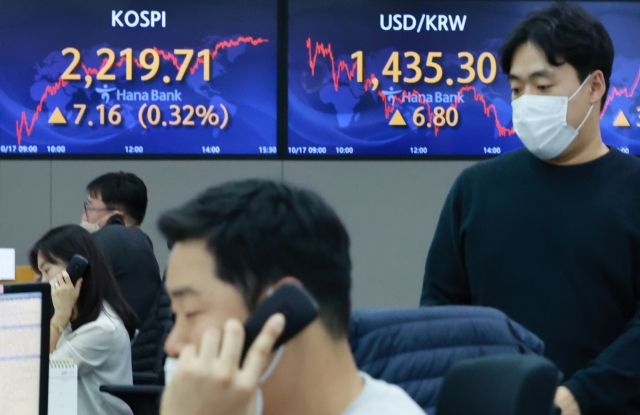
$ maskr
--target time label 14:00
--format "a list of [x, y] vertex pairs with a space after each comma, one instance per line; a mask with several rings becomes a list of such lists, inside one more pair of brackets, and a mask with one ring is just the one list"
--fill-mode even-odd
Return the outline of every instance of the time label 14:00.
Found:
[[[175, 49], [172, 56], [165, 56], [167, 52], [160, 51], [156, 48], [149, 48], [142, 50], [136, 58], [132, 49], [128, 48], [120, 51], [118, 60], [114, 51], [109, 48], [101, 48], [96, 52], [99, 57], [104, 56], [103, 64], [97, 72], [96, 79], [100, 81], [116, 81], [116, 75], [109, 72], [115, 67], [125, 66], [125, 78], [128, 82], [134, 79], [134, 65], [149, 72], [139, 77], [143, 81], [152, 80], [157, 74], [160, 68], [161, 62], [160, 54], [163, 53], [163, 58], [172, 60], [179, 69], [175, 81], [182, 81], [196, 54], [193, 49]], [[62, 50], [62, 56], [72, 55], [72, 61], [61, 76], [63, 81], [82, 81], [81, 75], [76, 72], [81, 63], [81, 53], [75, 48], [69, 47]], [[212, 50], [206, 49], [197, 52], [197, 57], [190, 72], [194, 74], [196, 67], [203, 64], [203, 81], [210, 81], [211, 75]], [[178, 65], [178, 57], [183, 57], [182, 63]], [[164, 77], [167, 83], [171, 79]]]

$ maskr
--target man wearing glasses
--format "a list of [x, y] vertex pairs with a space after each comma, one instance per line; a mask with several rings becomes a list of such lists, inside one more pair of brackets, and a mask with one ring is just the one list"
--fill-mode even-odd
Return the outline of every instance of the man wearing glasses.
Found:
[[126, 226], [140, 227], [145, 215], [148, 201], [147, 194], [147, 189], [143, 181], [133, 173], [118, 172], [116, 173], [108, 173], [93, 180], [87, 187], [88, 196], [84, 206], [84, 214], [82, 218], [82, 226], [92, 233], [96, 232], [107, 224], [108, 219], [113, 216], [120, 216]]
[[88, 198], [84, 203], [84, 211], [80, 225], [92, 233], [120, 286], [125, 298], [137, 314], [140, 326], [144, 323], [156, 297], [161, 283], [159, 268], [150, 238], [140, 228], [146, 212], [147, 202], [147, 190], [143, 181], [133, 173], [116, 172], [103, 175], [93, 180], [87, 187]]

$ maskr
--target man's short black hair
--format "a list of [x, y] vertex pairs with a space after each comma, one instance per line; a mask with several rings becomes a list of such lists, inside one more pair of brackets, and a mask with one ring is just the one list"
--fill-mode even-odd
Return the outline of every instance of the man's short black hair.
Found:
[[334, 211], [315, 193], [278, 182], [263, 180], [247, 180], [228, 183], [210, 188], [182, 206], [164, 213], [158, 223], [160, 230], [168, 240], [175, 242], [204, 239], [215, 261], [215, 273], [220, 279], [233, 285], [239, 290], [249, 311], [256, 307], [260, 294], [286, 275], [298, 278], [320, 305], [320, 319], [332, 337], [338, 340], [347, 336], [351, 307], [351, 262], [349, 252], [350, 241], [346, 229]]
[[533, 12], [523, 21], [518, 24], [507, 37], [500, 51], [502, 69], [505, 74], [509, 74], [516, 49], [521, 45], [530, 42], [543, 51], [548, 62], [553, 65], [558, 66], [567, 63], [576, 69], [579, 80], [583, 82], [587, 76], [596, 70], [601, 70], [604, 75], [606, 89], [601, 101], [601, 110], [604, 106], [610, 84], [610, 79], [614, 57], [614, 47], [611, 39], [603, 24], [576, 3], [558, 2], [544, 9]]
[[139, 177], [132, 173], [120, 172], [108, 173], [98, 177], [88, 184], [87, 191], [91, 197], [95, 197], [100, 196], [102, 200], [107, 207], [114, 208], [121, 210], [128, 216], [135, 221], [135, 225], [140, 225], [145, 217], [148, 202], [147, 193], [147, 189], [144, 183]]

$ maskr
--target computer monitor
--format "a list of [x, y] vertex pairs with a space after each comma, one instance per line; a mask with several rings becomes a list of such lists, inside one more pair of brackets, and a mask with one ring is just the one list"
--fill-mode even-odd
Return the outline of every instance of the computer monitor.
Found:
[[23, 284], [0, 285], [0, 402], [2, 402], [2, 412], [14, 415], [47, 415], [49, 352], [49, 316], [51, 305], [51, 288], [49, 284], [32, 283]]

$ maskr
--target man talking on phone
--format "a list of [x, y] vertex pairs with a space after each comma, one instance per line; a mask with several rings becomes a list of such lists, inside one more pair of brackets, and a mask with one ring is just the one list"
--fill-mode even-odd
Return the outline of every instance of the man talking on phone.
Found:
[[94, 179], [87, 186], [87, 196], [80, 225], [92, 233], [119, 285], [127, 302], [135, 310], [140, 325], [144, 325], [161, 285], [160, 270], [155, 256], [151, 239], [139, 228], [146, 214], [148, 198], [146, 185], [139, 177], [132, 173], [120, 172], [110, 172]]
[[[161, 415], [419, 415], [424, 413], [402, 389], [358, 372], [347, 339], [350, 313], [351, 265], [348, 234], [336, 214], [314, 193], [271, 181], [250, 180], [230, 183], [209, 189], [181, 207], [165, 213], [159, 220], [159, 228], [168, 240], [175, 241], [169, 260], [166, 284], [176, 319], [165, 345], [168, 356], [179, 357], [177, 367], [162, 396]], [[274, 353], [271, 349], [287, 324], [282, 314], [271, 315], [241, 363], [241, 355], [245, 336], [243, 324], [261, 303], [286, 283], [300, 284], [319, 304], [319, 317]]]

